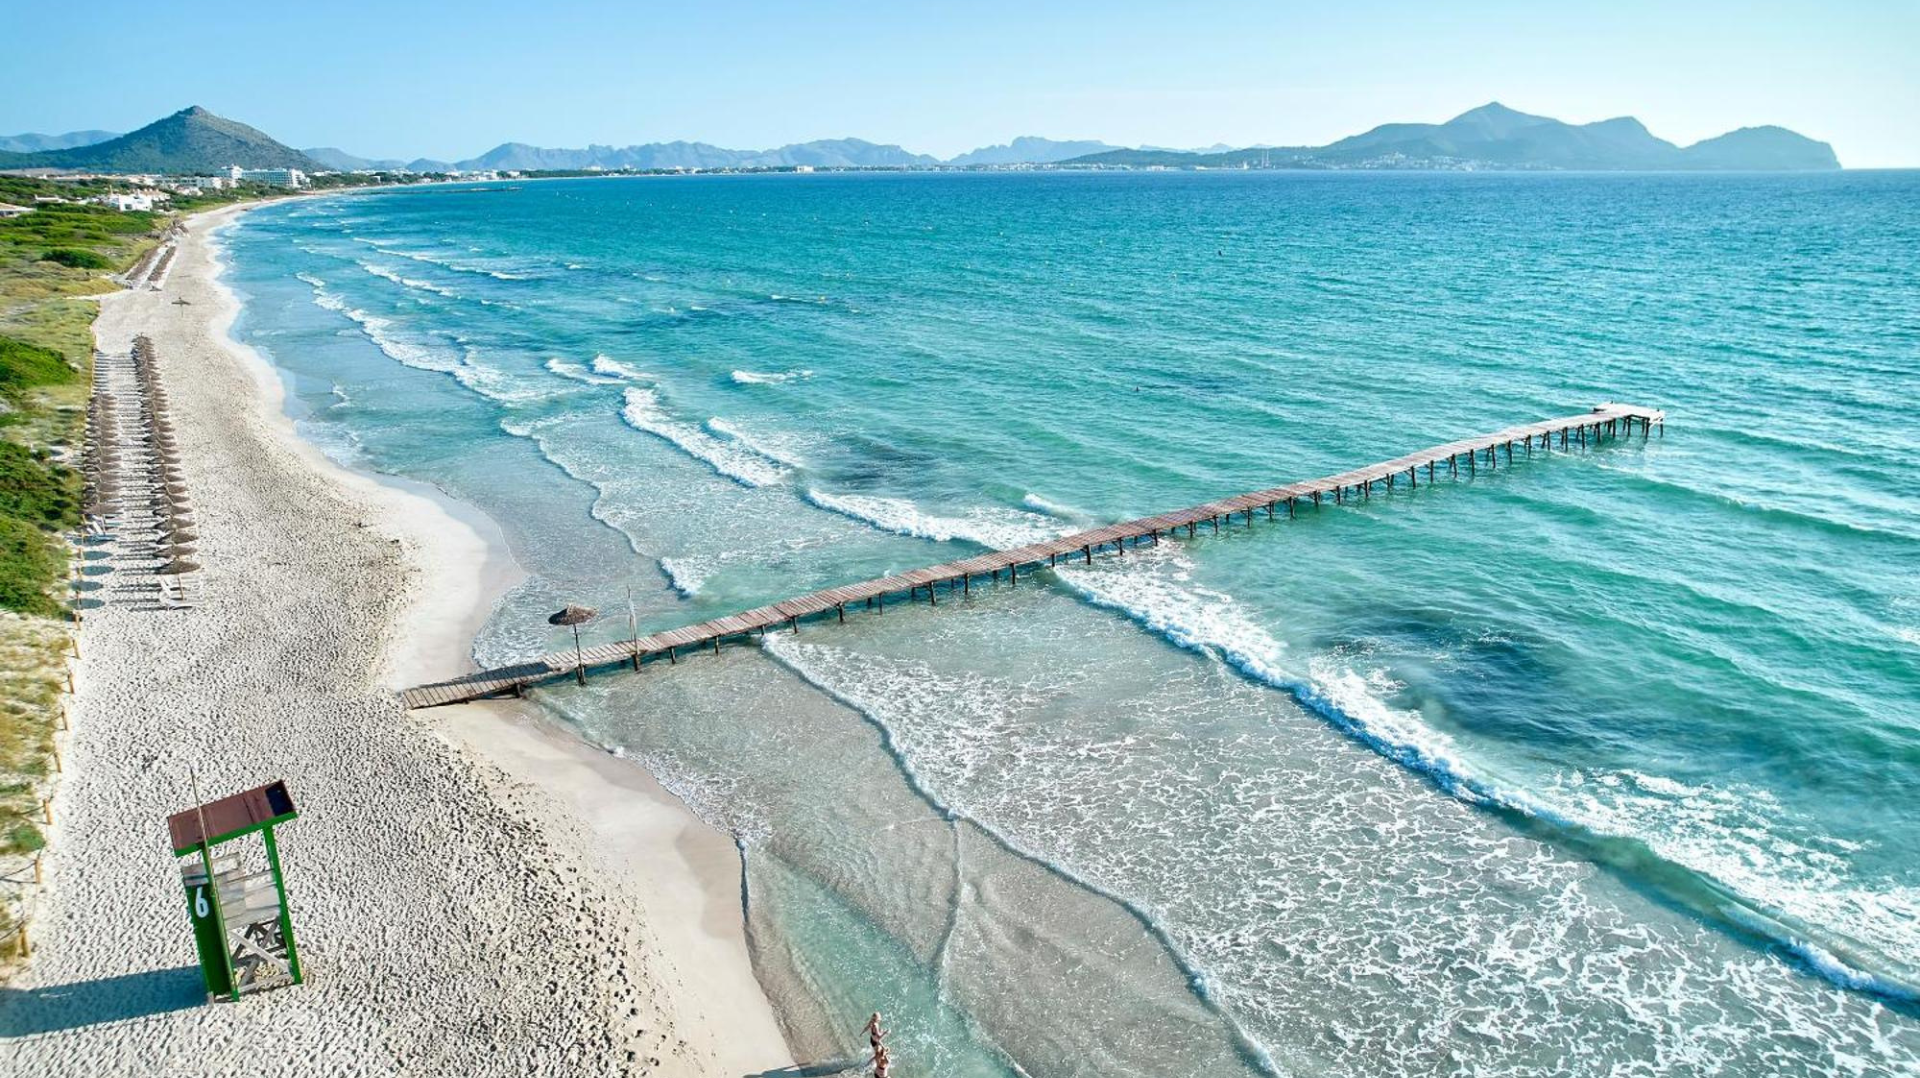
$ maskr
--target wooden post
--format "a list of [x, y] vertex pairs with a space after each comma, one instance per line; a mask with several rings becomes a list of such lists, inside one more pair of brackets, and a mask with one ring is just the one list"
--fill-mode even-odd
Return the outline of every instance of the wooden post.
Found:
[[43, 815], [45, 824], [49, 826], [53, 825], [54, 819], [51, 807], [51, 799], [42, 797], [42, 801]]
[[1017, 579], [1018, 565], [1009, 565], [1009, 573], [1010, 585], [1017, 586]]
[[39, 885], [44, 883], [44, 875], [42, 861], [42, 855], [36, 852], [33, 864], [35, 883]]
[[836, 604], [836, 606], [839, 622], [844, 623], [845, 621], [845, 612], [844, 603]]
[[31, 957], [31, 947], [28, 934], [28, 922], [23, 918], [18, 928], [18, 955], [22, 958]]
[[967, 596], [970, 595], [970, 574], [963, 574], [963, 596]]
[[50, 746], [54, 767], [56, 773], [63, 773], [63, 762], [61, 753], [57, 744]]
[[1086, 564], [1091, 565], [1091, 545], [1083, 546], [1082, 550]]

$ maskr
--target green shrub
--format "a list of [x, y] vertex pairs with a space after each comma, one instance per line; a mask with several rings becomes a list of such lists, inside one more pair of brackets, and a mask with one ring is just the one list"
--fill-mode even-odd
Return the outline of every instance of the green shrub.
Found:
[[38, 386], [69, 383], [79, 376], [58, 351], [0, 335], [0, 394], [17, 399], [22, 391]]
[[71, 528], [78, 525], [81, 493], [80, 478], [73, 470], [42, 458], [27, 447], [11, 442], [0, 442], [0, 515], [51, 529]]
[[55, 586], [64, 579], [66, 568], [65, 552], [56, 537], [30, 523], [0, 515], [0, 607], [26, 614], [55, 616], [63, 611], [53, 594]]
[[54, 248], [43, 255], [41, 260], [79, 269], [108, 269], [111, 264], [107, 259], [95, 252], [73, 248]]

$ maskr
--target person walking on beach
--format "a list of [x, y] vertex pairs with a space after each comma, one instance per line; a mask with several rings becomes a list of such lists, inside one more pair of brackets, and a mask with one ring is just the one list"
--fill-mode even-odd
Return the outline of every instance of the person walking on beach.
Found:
[[881, 1015], [874, 1011], [865, 1027], [873, 1054], [873, 1071], [875, 1078], [888, 1078], [890, 1071], [890, 1053], [883, 1043], [886, 1033], [881, 1024]]

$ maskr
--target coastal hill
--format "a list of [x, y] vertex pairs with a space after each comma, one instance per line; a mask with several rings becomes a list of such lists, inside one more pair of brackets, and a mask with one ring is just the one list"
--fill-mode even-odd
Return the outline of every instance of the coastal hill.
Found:
[[304, 154], [326, 168], [341, 171], [376, 170], [396, 170], [406, 168], [409, 162], [398, 159], [378, 159], [362, 158], [335, 147], [316, 147], [299, 150]]
[[945, 162], [954, 166], [978, 166], [1052, 163], [1121, 148], [1095, 140], [1060, 141], [1034, 136], [1020, 136], [1007, 144], [984, 147], [960, 154]]
[[583, 149], [549, 149], [522, 143], [505, 143], [476, 157], [454, 163], [460, 169], [600, 169], [751, 168], [808, 166], [836, 168], [917, 167], [939, 164], [936, 158], [907, 151], [896, 145], [882, 145], [851, 138], [792, 144], [769, 150], [734, 150], [699, 142], [674, 141], [617, 147], [593, 144]]
[[53, 135], [30, 133], [0, 137], [0, 152], [26, 154], [91, 145], [118, 137], [120, 133], [100, 130], [85, 130]]
[[1109, 167], [1458, 168], [1607, 170], [1832, 170], [1841, 167], [1830, 146], [1779, 127], [1746, 128], [1684, 148], [1652, 135], [1637, 119], [1622, 117], [1581, 125], [1519, 112], [1496, 102], [1474, 109], [1441, 124], [1397, 123], [1383, 125], [1322, 147], [1275, 147], [1202, 154], [1140, 150], [1118, 150], [1071, 159], [1066, 164]]
[[31, 153], [0, 153], [0, 167], [13, 169], [34, 168], [59, 168], [125, 172], [207, 172], [235, 165], [251, 168], [292, 168], [319, 171], [321, 164], [249, 126], [219, 116], [196, 106], [173, 114], [130, 133], [93, 144]]

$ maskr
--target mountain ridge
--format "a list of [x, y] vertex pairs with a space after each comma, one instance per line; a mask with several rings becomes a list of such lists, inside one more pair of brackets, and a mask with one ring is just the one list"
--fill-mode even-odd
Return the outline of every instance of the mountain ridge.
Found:
[[1829, 145], [1777, 126], [1743, 128], [1683, 148], [1653, 135], [1638, 119], [1626, 115], [1579, 125], [1516, 111], [1496, 101], [1464, 112], [1443, 123], [1388, 123], [1319, 147], [1277, 147], [1188, 155], [1173, 151], [1111, 151], [1061, 162], [1066, 165], [1131, 167], [1464, 168], [1624, 171], [1766, 170], [1823, 171], [1842, 167]]
[[517, 142], [505, 142], [475, 157], [452, 163], [461, 170], [500, 169], [697, 169], [791, 167], [805, 166], [837, 168], [924, 167], [940, 163], [932, 156], [912, 153], [897, 145], [872, 143], [854, 137], [791, 144], [767, 150], [733, 150], [707, 143], [679, 141], [638, 144], [621, 147], [592, 144], [580, 149], [550, 148]]
[[[1683, 147], [1655, 136], [1638, 120], [1626, 115], [1579, 125], [1521, 112], [1496, 101], [1468, 110], [1440, 124], [1391, 122], [1319, 147], [1263, 145], [1233, 149], [1217, 146], [1195, 151], [1157, 148], [1122, 149], [1097, 140], [1055, 140], [1031, 135], [969, 151], [947, 160], [857, 138], [822, 139], [761, 150], [736, 150], [702, 142], [677, 141], [567, 149], [510, 141], [458, 162], [363, 158], [332, 146], [295, 150], [248, 126], [192, 106], [125, 135], [94, 131], [0, 137], [0, 168], [65, 168], [129, 172], [207, 172], [235, 164], [255, 168], [297, 168], [310, 171], [401, 170], [432, 172], [491, 170], [695, 170], [745, 168], [901, 168], [1034, 166], [1204, 168], [1332, 168], [1646, 170], [1834, 170], [1841, 166], [1830, 145], [1773, 125], [1745, 127]], [[10, 146], [44, 146], [23, 152]]]
[[0, 168], [66, 168], [126, 172], [209, 172], [234, 165], [250, 168], [292, 168], [319, 172], [321, 164], [250, 126], [217, 115], [193, 105], [132, 132], [89, 145], [30, 153], [0, 153]]
[[83, 130], [50, 135], [32, 132], [0, 136], [0, 152], [29, 153], [68, 149], [95, 144], [119, 137], [121, 133], [101, 130]]

